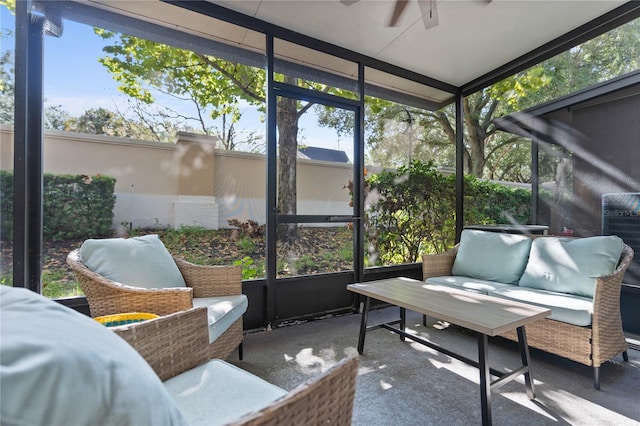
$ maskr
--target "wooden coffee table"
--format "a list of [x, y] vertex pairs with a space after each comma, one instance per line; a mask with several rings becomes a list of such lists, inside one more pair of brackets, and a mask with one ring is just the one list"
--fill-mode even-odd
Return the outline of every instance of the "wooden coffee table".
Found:
[[[483, 425], [491, 425], [491, 391], [500, 387], [524, 373], [527, 394], [531, 400], [535, 397], [530, 365], [530, 359], [524, 326], [528, 323], [542, 319], [550, 315], [549, 309], [508, 300], [431, 284], [408, 278], [393, 278], [348, 285], [347, 290], [366, 296], [362, 314], [358, 345], [358, 353], [363, 354], [366, 331], [384, 328], [400, 335], [402, 340], [406, 338], [422, 344], [478, 368], [480, 373], [480, 385], [482, 416]], [[407, 309], [454, 324], [476, 332], [478, 336], [478, 361], [473, 360], [438, 345], [423, 338], [405, 332], [406, 310]], [[509, 373], [501, 372], [490, 367], [488, 361], [488, 337], [498, 335], [513, 329], [517, 330], [520, 355], [522, 364], [521, 368]], [[400, 307], [400, 319], [389, 323], [367, 326], [369, 307], [372, 298]], [[492, 381], [490, 376], [496, 376], [496, 380]]]

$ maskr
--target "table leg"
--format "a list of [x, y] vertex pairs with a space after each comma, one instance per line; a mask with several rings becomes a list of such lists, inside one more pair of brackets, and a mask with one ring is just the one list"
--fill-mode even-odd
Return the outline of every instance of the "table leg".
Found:
[[525, 326], [521, 326], [517, 328], [518, 342], [519, 346], [522, 365], [527, 368], [524, 374], [526, 387], [526, 391], [529, 399], [533, 400], [535, 398], [535, 394], [533, 380], [531, 374], [530, 360], [530, 356], [529, 349], [526, 337]]
[[[399, 324], [401, 332], [405, 332], [406, 322], [406, 309], [401, 307], [400, 307], [400, 324]], [[406, 340], [404, 336], [400, 335], [400, 339], [403, 343]]]
[[491, 408], [491, 394], [490, 369], [488, 359], [488, 336], [484, 334], [478, 333], [478, 342], [479, 364], [478, 366], [480, 374], [480, 388], [481, 400], [482, 422], [483, 426], [492, 425]]
[[367, 296], [365, 300], [363, 309], [361, 317], [361, 322], [359, 334], [358, 347], [358, 353], [363, 355], [364, 344], [367, 325], [368, 319], [368, 315], [370, 304], [370, 297]]

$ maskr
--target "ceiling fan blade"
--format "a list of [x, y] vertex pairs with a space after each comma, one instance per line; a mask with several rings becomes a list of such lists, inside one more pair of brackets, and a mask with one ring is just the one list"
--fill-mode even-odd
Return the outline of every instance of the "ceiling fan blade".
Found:
[[393, 13], [389, 22], [388, 26], [394, 26], [398, 23], [397, 22], [407, 5], [409, 0], [396, 0]]
[[349, 6], [358, 2], [360, 0], [340, 0], [341, 3], [347, 6]]
[[429, 29], [434, 27], [438, 25], [438, 19], [437, 0], [418, 0], [422, 16], [425, 29]]

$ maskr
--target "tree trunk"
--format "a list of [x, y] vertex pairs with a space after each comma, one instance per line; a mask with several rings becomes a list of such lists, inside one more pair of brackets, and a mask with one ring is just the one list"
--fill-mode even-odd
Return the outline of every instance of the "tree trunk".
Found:
[[481, 178], [483, 174], [485, 163], [485, 154], [484, 149], [485, 145], [486, 133], [485, 129], [481, 125], [479, 112], [475, 110], [478, 105], [471, 105], [470, 98], [466, 97], [464, 100], [464, 120], [467, 127], [467, 140], [469, 159], [469, 167], [468, 172], [476, 177]]
[[[279, 181], [277, 206], [279, 214], [294, 215], [298, 212], [296, 204], [297, 196], [296, 173], [297, 144], [298, 124], [297, 101], [289, 98], [279, 97], [277, 105], [278, 147], [279, 151], [278, 160], [278, 177]], [[296, 224], [288, 224], [279, 228], [279, 237], [285, 244], [290, 245], [296, 241], [298, 236]], [[295, 84], [295, 79], [286, 82]], [[291, 77], [285, 77], [285, 79], [291, 79]]]

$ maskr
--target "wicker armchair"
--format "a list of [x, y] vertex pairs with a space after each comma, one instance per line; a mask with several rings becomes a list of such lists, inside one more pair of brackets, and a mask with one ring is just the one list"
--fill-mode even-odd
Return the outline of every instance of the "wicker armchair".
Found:
[[[134, 287], [112, 281], [92, 271], [85, 266], [78, 250], [74, 250], [67, 256], [67, 263], [75, 272], [80, 285], [88, 301], [92, 317], [128, 312], [150, 312], [161, 316], [193, 308], [193, 298], [229, 296], [242, 294], [241, 270], [240, 266], [206, 266], [196, 265], [174, 257], [176, 264], [182, 275], [187, 287], [152, 289]], [[225, 359], [238, 347], [240, 360], [242, 357], [243, 325], [241, 316], [219, 337], [208, 348], [208, 357]]]
[[[345, 359], [318, 376], [304, 383], [258, 412], [250, 413], [230, 423], [235, 426], [246, 425], [270, 425], [287, 426], [332, 424], [330, 425], [347, 426], [351, 423], [358, 365], [358, 357], [352, 356]], [[188, 310], [140, 323], [112, 328], [116, 333], [129, 342], [146, 360], [163, 381], [196, 367], [208, 361], [208, 352], [206, 348], [207, 336], [201, 323], [206, 322], [206, 313], [203, 307]], [[203, 396], [193, 396], [202, 400]]]

